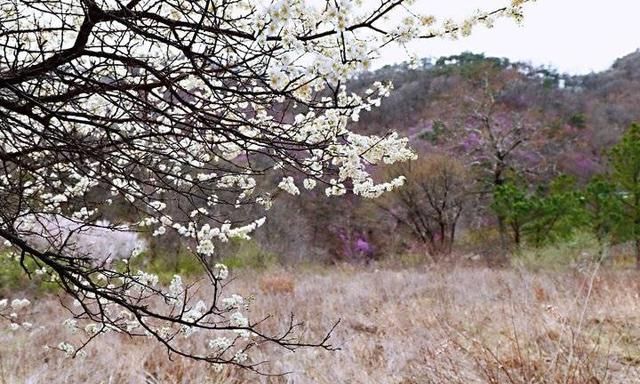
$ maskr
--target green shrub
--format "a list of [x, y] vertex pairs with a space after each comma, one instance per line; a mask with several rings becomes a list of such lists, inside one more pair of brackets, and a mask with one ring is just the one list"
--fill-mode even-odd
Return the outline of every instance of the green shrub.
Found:
[[535, 191], [529, 191], [527, 187], [513, 183], [507, 183], [498, 187], [495, 192], [492, 208], [499, 216], [503, 218], [508, 227], [517, 251], [525, 244], [538, 247], [570, 240], [575, 235], [576, 229], [584, 224], [583, 195], [576, 187], [574, 179], [568, 176], [561, 175], [547, 185], [538, 187]]
[[[130, 267], [132, 271], [140, 270], [157, 275], [161, 284], [169, 284], [174, 275], [179, 275], [184, 278], [195, 277], [200, 277], [203, 273], [203, 269], [202, 262], [192, 252], [185, 248], [181, 248], [175, 253], [167, 253], [157, 252], [153, 254], [144, 252], [134, 258], [130, 262]], [[118, 269], [123, 269], [125, 264], [121, 264]]]
[[27, 274], [21, 265], [19, 259], [8, 250], [0, 250], [0, 294], [7, 295], [16, 291], [28, 291], [34, 294], [56, 292], [60, 289], [56, 284], [46, 280], [46, 277], [35, 273], [37, 266], [31, 257], [25, 257], [24, 264], [31, 275]]
[[267, 251], [263, 250], [257, 242], [253, 240], [232, 240], [227, 248], [224, 252], [225, 256], [222, 257], [220, 262], [232, 269], [239, 269], [243, 268], [256, 269], [263, 269], [275, 266], [279, 264], [279, 259], [277, 255]]

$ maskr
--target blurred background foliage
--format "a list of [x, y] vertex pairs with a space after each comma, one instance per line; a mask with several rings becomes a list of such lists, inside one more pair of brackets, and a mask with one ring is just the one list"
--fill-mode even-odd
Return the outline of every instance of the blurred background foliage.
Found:
[[[640, 119], [640, 51], [619, 59], [609, 70], [584, 76], [563, 75], [551, 69], [470, 53], [424, 61], [416, 70], [402, 64], [363, 74], [349, 85], [356, 91], [361, 91], [374, 81], [392, 81], [395, 89], [379, 108], [364, 114], [354, 130], [379, 135], [393, 130], [409, 138], [420, 158], [413, 162], [375, 170], [380, 179], [401, 175], [408, 177], [405, 187], [373, 201], [346, 195], [327, 199], [322, 185], [294, 197], [277, 191], [278, 174], [261, 180], [263, 190], [272, 191], [276, 203], [267, 215], [267, 224], [248, 241], [233, 241], [219, 245], [215, 256], [208, 263], [222, 262], [234, 269], [266, 269], [292, 266], [345, 263], [412, 266], [433, 262], [485, 263], [492, 265], [520, 264], [538, 268], [576, 265], [581, 259], [608, 256], [610, 265], [627, 267], [635, 263], [640, 267], [640, 126], [633, 124]], [[190, 252], [194, 245], [171, 233], [157, 238], [143, 231], [138, 234], [147, 242], [147, 251], [132, 260], [130, 266], [158, 274], [162, 282], [169, 282], [174, 274], [197, 278], [201, 262]], [[34, 288], [36, 284], [22, 274], [20, 265], [3, 254], [0, 258], [0, 283], [3, 289]], [[132, 215], [116, 202], [103, 218], [125, 223]], [[183, 214], [169, 205], [167, 213], [176, 216]], [[245, 207], [245, 215], [250, 218], [252, 207]], [[26, 260], [27, 269], [36, 268]]]

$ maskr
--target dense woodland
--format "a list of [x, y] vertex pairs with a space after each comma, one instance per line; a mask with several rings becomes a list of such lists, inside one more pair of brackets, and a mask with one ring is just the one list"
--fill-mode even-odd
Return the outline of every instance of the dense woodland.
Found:
[[278, 194], [281, 203], [270, 212], [268, 228], [257, 232], [253, 242], [228, 251], [254, 254], [261, 258], [288, 263], [313, 260], [369, 262], [393, 254], [413, 252], [434, 260], [472, 254], [500, 263], [522, 247], [538, 247], [566, 240], [579, 233], [591, 233], [603, 246], [621, 243], [637, 238], [634, 222], [637, 206], [627, 207], [633, 188], [620, 173], [631, 172], [631, 184], [637, 175], [637, 164], [624, 164], [624, 158], [638, 149], [638, 143], [630, 143], [617, 157], [612, 150], [627, 131], [628, 141], [637, 140], [637, 128], [630, 128], [640, 117], [637, 107], [640, 95], [640, 51], [619, 59], [608, 71], [581, 76], [561, 74], [552, 69], [470, 53], [424, 61], [417, 69], [404, 65], [389, 66], [360, 76], [353, 85], [357, 89], [375, 81], [392, 82], [394, 89], [389, 98], [382, 100], [380, 107], [362, 115], [355, 131], [383, 135], [395, 131], [410, 138], [419, 160], [396, 167], [378, 167], [379, 177], [403, 175], [409, 177], [405, 187], [375, 201], [347, 195], [328, 201], [321, 191], [306, 191], [296, 198]]

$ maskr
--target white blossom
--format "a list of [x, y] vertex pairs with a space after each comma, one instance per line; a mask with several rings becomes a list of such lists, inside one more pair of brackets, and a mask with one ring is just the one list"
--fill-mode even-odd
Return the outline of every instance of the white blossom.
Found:
[[223, 264], [218, 263], [216, 265], [215, 263], [213, 270], [215, 279], [224, 280], [228, 278], [229, 272], [227, 266]]
[[278, 185], [279, 188], [287, 192], [292, 195], [298, 195], [300, 194], [300, 190], [298, 188], [295, 184], [293, 177], [289, 176], [285, 177], [284, 177]]
[[11, 305], [11, 307], [15, 310], [19, 310], [26, 307], [30, 305], [30, 301], [29, 300], [25, 298], [26, 299], [16, 299], [12, 300]]
[[244, 299], [243, 297], [236, 294], [234, 294], [230, 297], [224, 298], [222, 300], [222, 305], [225, 310], [227, 310], [237, 308], [243, 304], [244, 304]]
[[214, 350], [214, 352], [219, 353], [224, 351], [229, 348], [232, 344], [232, 342], [229, 338], [225, 337], [219, 337], [215, 339], [209, 340], [208, 345], [210, 349]]
[[69, 357], [73, 356], [75, 352], [75, 347], [71, 344], [66, 342], [62, 342], [58, 344], [58, 349], [64, 352], [67, 357]]

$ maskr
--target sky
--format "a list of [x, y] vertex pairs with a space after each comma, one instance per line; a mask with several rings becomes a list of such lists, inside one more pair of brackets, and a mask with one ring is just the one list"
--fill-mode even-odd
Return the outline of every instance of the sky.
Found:
[[[526, 6], [524, 23], [519, 27], [512, 19], [499, 20], [493, 29], [477, 26], [471, 36], [453, 41], [449, 39], [427, 40], [412, 43], [409, 48], [420, 57], [436, 57], [452, 55], [467, 51], [483, 53], [488, 56], [506, 57], [514, 61], [522, 61], [538, 65], [548, 65], [562, 73], [583, 74], [608, 69], [615, 60], [640, 48], [640, 0], [539, 0]], [[477, 9], [490, 10], [505, 4], [509, 0], [418, 0], [411, 8], [421, 13], [433, 14], [442, 20], [448, 17], [460, 19]], [[407, 56], [400, 48], [390, 48], [381, 52], [382, 56], [374, 65], [379, 66], [405, 61]]]

